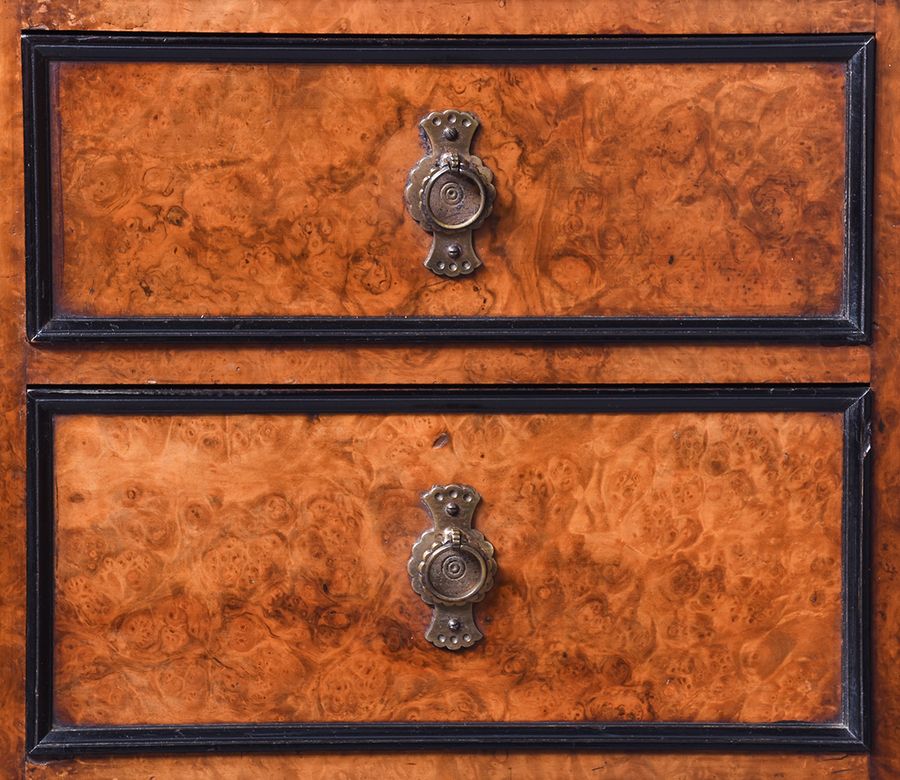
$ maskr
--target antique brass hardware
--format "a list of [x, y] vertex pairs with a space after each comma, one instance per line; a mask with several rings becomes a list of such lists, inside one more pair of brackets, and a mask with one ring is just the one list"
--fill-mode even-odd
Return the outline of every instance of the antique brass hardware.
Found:
[[465, 484], [435, 485], [421, 497], [433, 521], [433, 528], [425, 531], [415, 544], [408, 565], [413, 590], [428, 604], [434, 607], [431, 623], [424, 636], [437, 647], [454, 650], [471, 646], [484, 636], [474, 623], [473, 604], [482, 600], [492, 586], [497, 566], [493, 556], [493, 547], [480, 532], [472, 527], [473, 516], [481, 497], [475, 489]]
[[472, 140], [480, 122], [471, 113], [454, 110], [429, 113], [420, 123], [423, 143], [428, 154], [410, 171], [405, 194], [407, 206], [413, 218], [427, 231], [433, 234], [432, 246], [424, 265], [438, 275], [456, 277], [470, 274], [482, 264], [474, 249], [472, 233], [490, 214], [495, 195], [492, 173], [479, 158], [469, 153]]

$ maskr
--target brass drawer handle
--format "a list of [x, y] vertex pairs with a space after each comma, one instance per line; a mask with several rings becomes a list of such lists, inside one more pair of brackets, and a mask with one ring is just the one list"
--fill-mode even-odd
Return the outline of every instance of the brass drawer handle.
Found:
[[435, 485], [421, 497], [432, 519], [433, 528], [425, 531], [415, 544], [407, 566], [413, 590], [428, 604], [434, 607], [431, 623], [424, 636], [437, 647], [454, 650], [471, 646], [484, 636], [474, 623], [473, 604], [482, 600], [493, 584], [497, 566], [493, 556], [494, 548], [480, 532], [472, 528], [472, 519], [481, 497], [475, 489], [465, 484]]
[[424, 265], [436, 274], [451, 277], [469, 275], [482, 264], [474, 249], [471, 233], [490, 215], [495, 195], [492, 173], [478, 157], [470, 154], [470, 145], [480, 122], [471, 113], [454, 110], [429, 113], [419, 124], [427, 155], [410, 171], [405, 194], [407, 206], [413, 218], [427, 231], [433, 233], [433, 243]]

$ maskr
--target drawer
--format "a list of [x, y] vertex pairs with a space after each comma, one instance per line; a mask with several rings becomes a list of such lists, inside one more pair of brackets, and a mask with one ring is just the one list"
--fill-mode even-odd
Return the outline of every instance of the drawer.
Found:
[[[30, 532], [29, 743], [34, 757], [157, 751], [439, 746], [697, 747], [757, 745], [855, 750], [865, 745], [865, 559], [869, 392], [863, 387], [520, 388], [264, 389], [38, 389], [29, 391]], [[463, 529], [462, 543], [488, 539], [496, 566], [471, 609], [483, 638], [455, 652], [425, 638], [434, 609], [413, 590], [408, 563], [417, 539], [447, 514]], [[436, 485], [459, 504], [480, 492], [471, 534], [458, 511], [425, 510], [421, 495]]]
[[591, 38], [387, 38], [54, 34], [31, 31], [24, 36], [28, 162], [29, 335], [34, 341], [253, 338], [405, 340], [464, 338], [555, 340], [737, 338], [858, 342], [868, 339], [873, 38], [866, 36]]

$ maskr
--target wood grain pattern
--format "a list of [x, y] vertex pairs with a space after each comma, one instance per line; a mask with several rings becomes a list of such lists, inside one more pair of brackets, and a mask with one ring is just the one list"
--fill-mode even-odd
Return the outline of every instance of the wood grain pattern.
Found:
[[778, 346], [658, 345], [654, 344], [581, 347], [470, 345], [398, 348], [316, 346], [243, 347], [217, 351], [195, 346], [177, 349], [167, 347], [115, 348], [92, 347], [27, 350], [26, 369], [29, 384], [51, 384], [64, 376], [68, 382], [87, 384], [328, 384], [439, 383], [443, 384], [570, 383], [578, 384], [683, 383], [813, 383], [868, 382], [871, 376], [871, 351], [860, 346], [851, 348]]
[[24, 380], [23, 337], [24, 331], [23, 181], [20, 63], [18, 55], [19, 24], [12, 5], [0, 6], [0, 162], [6, 186], [0, 189], [0, 323], [0, 349], [5, 358], [0, 362], [0, 776], [16, 778], [24, 773], [25, 583], [25, 528], [24, 473], [25, 467], [23, 389]]
[[273, 4], [264, 0], [192, 0], [186, 4], [148, 3], [144, 0], [65, 0], [49, 3], [38, 0], [19, 0], [21, 27], [79, 30], [101, 29], [245, 32], [392, 34], [691, 34], [857, 32], [874, 29], [874, 7], [871, 0], [802, 0], [786, 6], [783, 0], [756, 0], [751, 4], [737, 0], [685, 0], [675, 5], [654, 0], [470, 0], [396, 0], [388, 5], [381, 0], [294, 0]]
[[[144, 0], [21, 0], [19, 14], [9, 5], [0, 12], [0, 162], [8, 175], [0, 196], [0, 268], [6, 283], [0, 285], [0, 342], [4, 357], [0, 371], [2, 522], [0, 526], [0, 627], [6, 663], [0, 666], [0, 772], [15, 778], [24, 773], [22, 748], [24, 563], [22, 373], [16, 360], [28, 359], [30, 380], [38, 383], [192, 381], [210, 382], [301, 381], [308, 374], [315, 381], [428, 381], [434, 376], [435, 352], [419, 349], [308, 350], [296, 349], [189, 350], [184, 355], [165, 349], [33, 349], [24, 344], [22, 320], [22, 139], [18, 30], [28, 28], [271, 32], [641, 34], [877, 31], [879, 89], [876, 206], [879, 285], [876, 311], [876, 412], [883, 427], [876, 426], [877, 521], [874, 526], [876, 666], [883, 666], [876, 679], [877, 733], [873, 755], [791, 754], [377, 754], [90, 759], [27, 765], [29, 778], [239, 778], [280, 777], [341, 778], [463, 776], [477, 778], [724, 778], [888, 778], [900, 775], [900, 682], [896, 677], [900, 596], [896, 565], [900, 552], [896, 475], [900, 473], [900, 448], [894, 446], [900, 375], [900, 340], [896, 324], [900, 287], [892, 262], [900, 253], [895, 204], [900, 203], [900, 148], [896, 127], [900, 57], [900, 20], [896, 0], [819, 0], [786, 4], [783, 0], [685, 0], [676, 4], [647, 0], [497, 0], [454, 0], [450, 14], [446, 0], [293, 0], [281, 4], [246, 0], [191, 0], [187, 3], [149, 3]], [[486, 367], [482, 375], [467, 365], [464, 347], [440, 353], [449, 376], [473, 376], [475, 381], [577, 381], [605, 381], [639, 381], [642, 370], [649, 381], [808, 381], [839, 381], [843, 370], [852, 382], [869, 374], [869, 352], [865, 349], [670, 346], [663, 348], [618, 347], [577, 350], [502, 348], [472, 350], [473, 358]]]
[[[315, 315], [344, 316], [761, 315], [838, 314], [843, 280], [844, 65], [832, 63], [519, 66], [240, 65], [177, 63], [61, 63], [56, 66], [56, 241], [54, 306], [62, 316], [190, 316]], [[493, 214], [476, 238], [485, 267], [470, 279], [439, 279], [421, 266], [431, 240], [406, 214], [402, 194], [408, 171], [421, 155], [416, 124], [429, 110], [462, 107], [482, 118], [477, 152], [496, 175], [498, 192]]]
[[873, 536], [873, 646], [874, 736], [873, 777], [888, 779], [900, 776], [900, 656], [900, 493], [900, 312], [900, 269], [897, 262], [900, 251], [900, 139], [896, 119], [900, 110], [900, 2], [890, 0], [878, 6], [878, 71], [877, 134], [879, 150], [876, 172], [876, 233], [879, 281], [876, 288], [875, 329], [876, 373], [874, 384], [878, 400], [875, 406], [874, 445], [877, 456], [875, 475], [875, 508], [872, 528]]
[[371, 780], [374, 776], [386, 780], [443, 780], [449, 776], [486, 780], [621, 780], [760, 780], [819, 780], [832, 777], [842, 780], [859, 780], [869, 776], [866, 767], [868, 757], [863, 755], [782, 755], [767, 753], [753, 755], [669, 754], [592, 754], [588, 753], [494, 754], [425, 754], [318, 755], [302, 757], [270, 756], [148, 758], [89, 760], [30, 766], [28, 776], [34, 780], [57, 778], [97, 779], [126, 778], [151, 779], [177, 777], [183, 780], [249, 780], [265, 777], [295, 777], [299, 765], [304, 780]]
[[[56, 424], [58, 562], [55, 714], [61, 724], [371, 720], [684, 720], [721, 721], [835, 720], [840, 697], [841, 415], [761, 414], [394, 416], [60, 417]], [[477, 611], [487, 638], [470, 651], [454, 655], [435, 650], [422, 637], [431, 612], [410, 589], [405, 567], [412, 543], [428, 524], [417, 497], [435, 481], [471, 481], [486, 497], [476, 523], [498, 549], [498, 584]]]

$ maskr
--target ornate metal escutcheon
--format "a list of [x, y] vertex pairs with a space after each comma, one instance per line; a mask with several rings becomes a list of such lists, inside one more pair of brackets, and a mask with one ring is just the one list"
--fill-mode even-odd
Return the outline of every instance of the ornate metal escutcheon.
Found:
[[479, 123], [473, 114], [455, 109], [429, 113], [420, 123], [423, 143], [428, 154], [410, 171], [405, 195], [407, 206], [413, 218], [427, 231], [433, 233], [433, 243], [424, 265], [439, 276], [456, 277], [470, 274], [482, 264], [474, 250], [472, 233], [490, 214], [495, 195], [492, 173], [478, 157], [470, 154], [470, 146]]
[[414, 546], [408, 565], [413, 590], [428, 604], [434, 607], [431, 623], [424, 636], [435, 646], [451, 650], [470, 647], [484, 636], [474, 623], [473, 604], [482, 600], [493, 584], [497, 566], [493, 556], [493, 547], [480, 532], [472, 528], [472, 519], [481, 497], [475, 489], [465, 484], [435, 485], [421, 497], [432, 519], [433, 528], [424, 532]]

